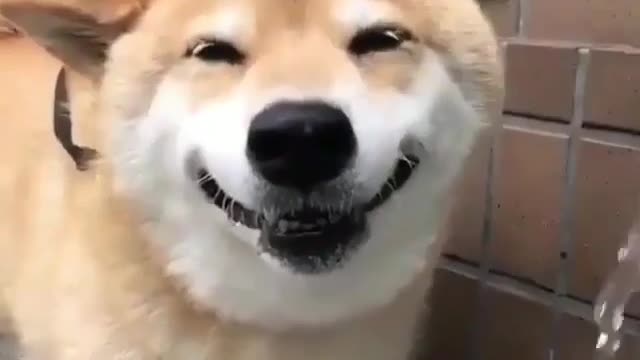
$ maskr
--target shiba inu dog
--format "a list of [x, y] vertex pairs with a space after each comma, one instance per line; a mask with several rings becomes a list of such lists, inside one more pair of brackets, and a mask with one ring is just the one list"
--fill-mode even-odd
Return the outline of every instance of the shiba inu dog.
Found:
[[[71, 87], [70, 115], [81, 141], [97, 149], [100, 155], [86, 171], [77, 171], [50, 132], [50, 118], [3, 118], [0, 157], [0, 300], [26, 354], [34, 359], [128, 359], [299, 360], [408, 359], [442, 243], [441, 231], [453, 185], [479, 130], [501, 109], [502, 73], [494, 32], [473, 0], [260, 0], [48, 1], [2, 0], [0, 13], [72, 71]], [[0, 113], [13, 105], [4, 101]]]

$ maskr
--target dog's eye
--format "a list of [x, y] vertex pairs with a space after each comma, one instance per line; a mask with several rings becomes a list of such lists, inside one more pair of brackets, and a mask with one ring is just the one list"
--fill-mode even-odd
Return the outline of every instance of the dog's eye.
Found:
[[348, 49], [351, 53], [357, 56], [365, 55], [369, 53], [387, 51], [393, 50], [401, 46], [406, 41], [414, 39], [409, 31], [403, 29], [385, 26], [378, 26], [361, 30], [354, 36], [349, 44]]
[[201, 40], [188, 50], [187, 55], [190, 56], [196, 57], [202, 60], [212, 62], [224, 62], [235, 65], [243, 63], [245, 59], [245, 55], [233, 45], [229, 42], [216, 40]]

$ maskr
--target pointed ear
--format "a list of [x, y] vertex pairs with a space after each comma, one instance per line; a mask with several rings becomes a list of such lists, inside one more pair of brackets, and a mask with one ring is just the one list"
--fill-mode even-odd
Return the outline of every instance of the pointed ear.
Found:
[[69, 67], [81, 73], [94, 77], [100, 76], [109, 46], [123, 33], [129, 30], [137, 17], [138, 12], [131, 12], [127, 15], [110, 22], [100, 22], [96, 17], [72, 8], [49, 5], [21, 1], [0, 3], [0, 14], [9, 21], [21, 31], [47, 50], [52, 55]]

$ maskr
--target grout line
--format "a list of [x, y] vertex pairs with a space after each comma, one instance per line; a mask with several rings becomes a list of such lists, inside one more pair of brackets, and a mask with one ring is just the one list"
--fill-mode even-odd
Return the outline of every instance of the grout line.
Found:
[[576, 86], [574, 96], [574, 112], [572, 120], [572, 126], [576, 129], [576, 133], [583, 126], [585, 110], [585, 93], [587, 85], [588, 73], [590, 67], [591, 51], [589, 48], [578, 48], [579, 58], [576, 74]]
[[441, 257], [448, 260], [468, 266], [479, 268], [480, 266], [481, 265], [477, 263], [477, 261], [467, 259], [453, 253], [446, 253], [445, 251]]
[[[509, 273], [495, 270], [490, 270], [487, 276], [487, 281], [490, 282], [493, 278], [493, 281], [502, 282], [513, 283], [512, 287], [515, 288], [522, 289], [523, 294], [521, 297], [530, 298], [538, 302], [542, 302], [541, 298], [553, 296], [553, 290], [535, 282], [514, 275]], [[454, 257], [443, 257], [441, 261], [441, 266], [446, 269], [457, 273], [461, 275], [470, 276], [478, 279], [482, 274], [481, 269], [467, 262], [458, 260]], [[547, 301], [547, 305], [551, 305], [551, 300]], [[528, 295], [525, 293], [532, 293], [538, 295]]]
[[[624, 146], [636, 149], [640, 148], [640, 130], [619, 128], [593, 124], [587, 124], [583, 122], [580, 131], [580, 138], [590, 139], [596, 141], [610, 144], [616, 146]], [[512, 126], [528, 130], [561, 133], [569, 133], [572, 125], [570, 121], [536, 115], [510, 111], [504, 111], [503, 114], [505, 118], [504, 126]]]
[[[489, 275], [491, 256], [491, 242], [494, 235], [493, 223], [495, 192], [495, 178], [497, 171], [497, 155], [499, 152], [499, 140], [504, 120], [504, 116], [501, 113], [493, 124], [492, 123], [487, 170], [487, 177], [485, 181], [485, 189], [486, 195], [484, 205], [484, 214], [482, 228], [482, 241], [480, 261], [480, 277], [478, 275], [479, 289], [476, 295], [474, 316], [469, 348], [471, 352], [467, 354], [467, 359], [472, 360], [483, 360], [483, 355], [481, 351], [481, 335], [484, 330], [483, 325], [486, 321], [483, 315], [486, 301], [485, 290], [486, 279]], [[500, 55], [502, 62], [506, 64], [507, 49], [508, 43], [505, 41], [500, 41]]]
[[600, 51], [615, 52], [630, 55], [635, 55], [640, 54], [640, 47], [627, 44], [605, 43], [593, 43], [582, 41], [536, 37], [532, 38], [524, 36], [509, 36], [503, 35], [499, 38], [506, 41], [510, 44], [543, 47], [558, 47], [572, 49], [588, 48], [593, 51]]
[[[446, 258], [442, 258], [439, 268], [476, 281], [480, 285], [488, 286], [502, 292], [551, 308], [557, 294], [540, 286], [524, 282], [507, 274], [498, 274], [490, 271], [483, 284], [480, 279], [482, 275], [481, 269], [471, 265]], [[564, 314], [580, 319], [590, 324], [596, 326], [592, 314], [592, 305], [590, 302], [569, 296], [562, 296], [563, 304], [561, 315]], [[627, 335], [640, 336], [640, 321], [633, 317], [625, 316], [625, 320], [622, 327], [622, 332]]]
[[517, 2], [516, 0], [517, 22], [517, 28], [516, 37], [521, 38], [525, 37], [524, 36], [525, 11], [528, 15], [529, 12], [525, 10], [529, 9], [528, 5], [527, 0], [518, 0]]
[[543, 126], [537, 126], [533, 127], [525, 122], [507, 118], [503, 126], [503, 130], [508, 130], [521, 132], [525, 132], [531, 134], [535, 134], [541, 136], [552, 137], [558, 139], [568, 139], [568, 129], [563, 126], [558, 126], [554, 124], [543, 124]]
[[605, 132], [585, 128], [584, 125], [580, 132], [581, 141], [586, 142], [620, 148], [625, 148], [632, 151], [640, 151], [640, 136], [634, 136], [629, 134]]
[[[530, 283], [525, 283], [515, 278], [508, 274], [499, 274], [491, 271], [486, 278], [485, 284], [502, 291], [533, 302], [549, 307], [553, 301], [554, 293], [551, 291]], [[478, 270], [478, 269], [463, 263], [447, 259], [443, 259], [441, 267], [456, 274], [471, 278], [477, 278], [483, 275]]]
[[[593, 303], [587, 299], [586, 299], [576, 296], [569, 294], [568, 294], [564, 296], [573, 302], [575, 302], [587, 305], [592, 309], [593, 307]], [[638, 324], [640, 326], [640, 316], [625, 311], [624, 315], [625, 319], [629, 319], [634, 322]], [[589, 314], [590, 318], [593, 318], [592, 314]], [[639, 331], [640, 327], [638, 327]]]
[[[480, 337], [485, 319], [483, 315], [483, 309], [485, 305], [485, 280], [489, 274], [491, 255], [491, 241], [493, 237], [493, 209], [494, 205], [495, 191], [496, 155], [498, 151], [498, 140], [502, 125], [503, 119], [501, 115], [492, 126], [491, 131], [488, 162], [486, 165], [488, 167], [487, 176], [485, 183], [486, 195], [484, 205], [484, 215], [482, 229], [482, 251], [480, 259], [480, 275], [478, 276], [479, 288], [476, 298], [472, 334], [470, 341], [472, 343], [467, 347], [471, 350], [467, 357], [469, 360], [482, 360]], [[503, 57], [505, 48], [503, 43], [501, 47]]]
[[578, 49], [579, 55], [574, 88], [572, 121], [569, 126], [569, 138], [567, 144], [565, 160], [565, 187], [561, 219], [561, 249], [560, 260], [553, 304], [553, 318], [549, 352], [553, 355], [561, 340], [561, 318], [567, 305], [565, 299], [570, 290], [572, 272], [575, 262], [575, 237], [574, 239], [576, 188], [575, 182], [577, 167], [577, 161], [580, 138], [580, 129], [582, 125], [584, 116], [586, 80], [589, 62], [589, 49]]
[[566, 120], [559, 117], [547, 116], [538, 114], [509, 110], [504, 110], [504, 115], [521, 118], [525, 118], [525, 119], [540, 123], [550, 123], [562, 125], [568, 125], [569, 121]]
[[[554, 126], [560, 128], [571, 126], [573, 118], [569, 121], [559, 118], [524, 112], [506, 110], [502, 113], [510, 119], [508, 122], [514, 122], [520, 124], [520, 126], [534, 129]], [[637, 137], [640, 137], [640, 129], [625, 128], [600, 124], [586, 123], [582, 122], [582, 132], [597, 137], [610, 137], [631, 138], [627, 142], [638, 143]], [[577, 51], [584, 51], [587, 49], [580, 49]]]
[[583, 124], [583, 128], [589, 130], [593, 130], [594, 132], [609, 133], [613, 133], [626, 134], [630, 136], [634, 136], [635, 137], [640, 136], [640, 129], [633, 129], [623, 128], [612, 126], [601, 124], [596, 124], [590, 123], [588, 124]]
[[[546, 298], [559, 295], [545, 286], [519, 277], [512, 274], [491, 269], [487, 278], [489, 283], [493, 281], [508, 287], [519, 289], [519, 291], [509, 290], [507, 292], [519, 294], [521, 297], [529, 299], [542, 304], [551, 305], [551, 300]], [[444, 255], [440, 261], [439, 267], [479, 282], [482, 272], [478, 266], [471, 262], [453, 255]], [[591, 301], [569, 294], [560, 295], [566, 300], [565, 307], [562, 308], [563, 312], [593, 323], [592, 310], [593, 306]], [[636, 325], [631, 326], [632, 332], [637, 332], [640, 336], [640, 317], [629, 313], [625, 313], [625, 318]]]

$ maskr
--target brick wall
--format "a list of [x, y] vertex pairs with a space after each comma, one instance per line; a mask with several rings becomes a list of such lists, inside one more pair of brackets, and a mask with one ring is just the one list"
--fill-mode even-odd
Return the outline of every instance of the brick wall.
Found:
[[[592, 360], [598, 331], [592, 321], [592, 302], [604, 279], [615, 264], [618, 247], [625, 239], [640, 198], [640, 2], [636, 0], [481, 0], [481, 4], [493, 22], [502, 40], [506, 65], [507, 94], [503, 116], [477, 146], [464, 181], [464, 190], [454, 214], [454, 230], [435, 285], [429, 329], [431, 338], [425, 360], [514, 360]], [[640, 355], [640, 299], [629, 305], [624, 328], [627, 335], [617, 359], [637, 359]]]

